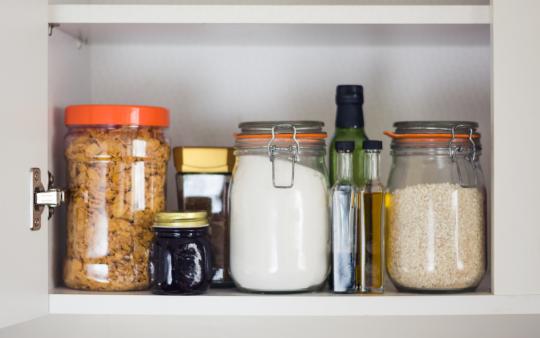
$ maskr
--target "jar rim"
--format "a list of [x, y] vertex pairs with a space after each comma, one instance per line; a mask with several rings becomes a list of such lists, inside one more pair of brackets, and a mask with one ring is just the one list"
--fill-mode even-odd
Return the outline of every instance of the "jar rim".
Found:
[[199, 211], [169, 212], [161, 212], [156, 214], [154, 218], [154, 228], [198, 228], [207, 227], [209, 224], [207, 216], [207, 211], [201, 210]]
[[237, 156], [239, 151], [257, 151], [264, 150], [270, 154], [271, 150], [275, 153], [297, 153], [297, 154], [313, 152], [324, 154], [326, 146], [325, 140], [328, 135], [323, 130], [324, 122], [318, 121], [260, 121], [256, 122], [244, 122], [239, 124], [240, 133], [235, 134], [236, 142], [235, 146]]
[[418, 151], [447, 150], [451, 156], [458, 155], [461, 153], [474, 153], [473, 157], [482, 151], [480, 142], [481, 134], [477, 132], [478, 123], [470, 121], [400, 121], [394, 123], [395, 131], [385, 131], [384, 134], [392, 138], [392, 150], [399, 151], [403, 149], [417, 149]]
[[396, 134], [438, 134], [436, 133], [443, 134], [452, 133], [453, 130], [455, 134], [469, 134], [470, 130], [474, 134], [479, 126], [477, 122], [471, 121], [442, 121], [428, 120], [426, 121], [399, 121], [394, 123], [393, 125], [396, 130]]
[[[304, 120], [292, 121], [294, 120], [277, 120], [275, 121], [255, 121], [241, 122], [238, 126], [241, 131], [238, 135], [270, 135], [278, 128], [288, 127], [291, 129], [296, 129], [297, 135], [304, 134], [327, 134], [323, 132], [324, 122], [320, 121]], [[284, 135], [288, 133], [283, 133]]]

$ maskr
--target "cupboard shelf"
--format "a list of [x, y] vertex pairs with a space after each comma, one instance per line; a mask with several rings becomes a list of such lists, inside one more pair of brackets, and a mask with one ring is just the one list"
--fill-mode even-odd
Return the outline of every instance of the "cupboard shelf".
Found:
[[285, 295], [269, 295], [247, 294], [229, 290], [212, 290], [207, 294], [199, 296], [161, 296], [153, 295], [148, 292], [116, 293], [100, 293], [82, 292], [65, 289], [55, 289], [49, 296], [49, 310], [51, 314], [105, 315], [189, 315], [212, 316], [382, 316], [494, 315], [540, 314], [540, 295], [494, 295], [487, 293], [444, 295], [426, 295], [387, 293], [380, 295], [361, 296], [357, 295], [335, 295], [328, 293], [320, 293]]
[[66, 4], [62, 5], [49, 5], [49, 23], [89, 23], [93, 24], [114, 23], [158, 23], [162, 24], [181, 23], [234, 23], [279, 24], [490, 24], [490, 5], [389, 5], [385, 6], [371, 5], [195, 5], [83, 5]]

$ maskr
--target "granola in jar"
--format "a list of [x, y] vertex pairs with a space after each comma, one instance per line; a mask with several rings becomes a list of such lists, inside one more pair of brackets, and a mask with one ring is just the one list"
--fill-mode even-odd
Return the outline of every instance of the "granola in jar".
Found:
[[168, 126], [168, 112], [165, 108], [149, 107], [91, 105], [87, 106], [73, 106], [66, 109], [66, 124], [71, 128], [65, 142], [69, 185], [69, 198], [67, 217], [67, 247], [64, 265], [64, 282], [70, 288], [90, 290], [116, 291], [139, 290], [149, 288], [148, 261], [150, 247], [153, 235], [152, 228], [154, 214], [165, 209], [165, 184], [170, 148], [164, 136], [163, 129]]

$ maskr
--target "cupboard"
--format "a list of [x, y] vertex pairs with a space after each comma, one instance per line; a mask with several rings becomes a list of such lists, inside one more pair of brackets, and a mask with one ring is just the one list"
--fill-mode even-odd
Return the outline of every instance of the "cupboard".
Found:
[[[535, 129], [540, 120], [535, 108], [540, 74], [540, 25], [536, 19], [540, 6], [535, 0], [451, 1], [392, 1], [344, 0], [337, 3], [328, 0], [266, 1], [258, 0], [193, 2], [181, 0], [135, 2], [125, 1], [79, 1], [9, 0], [0, 3], [2, 54], [0, 66], [4, 127], [0, 137], [7, 150], [0, 182], [3, 188], [0, 248], [3, 273], [0, 282], [0, 328], [49, 314], [105, 315], [304, 316], [387, 316], [540, 314], [540, 272], [535, 268], [540, 260], [540, 228], [534, 211], [538, 200], [536, 193], [540, 180], [536, 172], [539, 164]], [[163, 105], [171, 109], [172, 125], [168, 133], [173, 145], [232, 145], [232, 135], [239, 121], [270, 119], [312, 119], [324, 121], [331, 134], [335, 111], [333, 100], [334, 85], [348, 82], [362, 83], [366, 89], [366, 123], [368, 135], [379, 139], [395, 120], [431, 119], [478, 120], [484, 143], [483, 164], [490, 188], [490, 271], [478, 293], [454, 295], [415, 295], [390, 292], [378, 297], [338, 296], [322, 293], [277, 296], [242, 294], [232, 291], [213, 291], [201, 297], [166, 297], [140, 293], [101, 294], [65, 290], [59, 281], [64, 229], [62, 208], [48, 223], [45, 209], [40, 230], [31, 232], [32, 214], [31, 168], [40, 168], [44, 184], [47, 170], [55, 174], [58, 186], [64, 184], [62, 115], [65, 105], [80, 103], [121, 103]], [[169, 177], [169, 206], [175, 207], [172, 167]], [[382, 165], [388, 169], [389, 157], [387, 152]]]

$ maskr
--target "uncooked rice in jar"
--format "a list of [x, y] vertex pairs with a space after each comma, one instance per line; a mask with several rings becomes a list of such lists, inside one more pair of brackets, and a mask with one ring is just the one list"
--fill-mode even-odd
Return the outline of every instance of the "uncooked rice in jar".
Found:
[[387, 197], [387, 268], [392, 280], [400, 287], [421, 290], [457, 290], [475, 287], [480, 281], [486, 269], [484, 191], [474, 188], [466, 188], [453, 184], [420, 184], [396, 190]]

